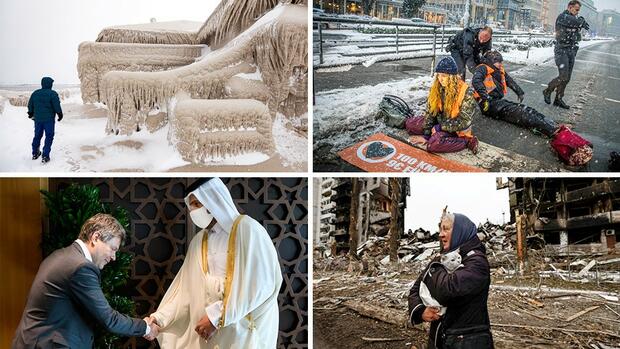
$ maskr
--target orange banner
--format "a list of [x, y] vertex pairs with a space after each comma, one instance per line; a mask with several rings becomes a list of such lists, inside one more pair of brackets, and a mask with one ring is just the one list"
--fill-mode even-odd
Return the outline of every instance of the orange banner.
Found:
[[341, 158], [359, 168], [369, 172], [399, 172], [403, 173], [424, 172], [440, 173], [443, 172], [486, 172], [486, 170], [443, 158], [437, 155], [421, 150], [381, 133], [378, 133], [355, 145], [345, 149], [338, 153]]

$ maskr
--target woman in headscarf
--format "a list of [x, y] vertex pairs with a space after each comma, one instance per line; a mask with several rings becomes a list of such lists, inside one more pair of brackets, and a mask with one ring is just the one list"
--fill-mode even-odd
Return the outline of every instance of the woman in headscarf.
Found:
[[475, 154], [478, 147], [478, 140], [472, 133], [471, 127], [474, 116], [480, 112], [471, 90], [458, 73], [456, 63], [452, 57], [446, 57], [439, 61], [435, 70], [435, 78], [430, 88], [425, 115], [412, 118], [406, 125], [409, 133], [417, 136], [410, 137], [410, 142], [417, 144], [426, 144], [428, 152], [456, 152], [468, 148]]
[[[460, 214], [444, 213], [441, 219], [439, 236], [442, 254], [458, 250], [461, 257], [463, 266], [450, 273], [444, 267], [437, 258], [430, 262], [411, 289], [408, 300], [409, 308], [409, 320], [413, 325], [425, 322], [431, 322], [428, 345], [430, 349], [456, 348], [463, 349], [478, 349], [493, 348], [487, 304], [490, 282], [490, 271], [485, 248], [478, 237], [476, 225], [464, 215]], [[441, 317], [438, 308], [425, 306], [420, 296], [420, 285], [424, 281], [431, 295], [443, 306], [447, 307], [446, 313]]]

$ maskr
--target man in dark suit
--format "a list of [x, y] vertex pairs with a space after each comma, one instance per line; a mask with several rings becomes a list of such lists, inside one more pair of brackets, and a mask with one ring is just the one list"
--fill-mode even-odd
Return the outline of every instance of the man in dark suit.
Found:
[[112, 309], [104, 296], [100, 284], [100, 270], [109, 262], [115, 260], [115, 256], [125, 237], [125, 230], [115, 218], [107, 214], [97, 214], [86, 221], [82, 227], [78, 239], [70, 246], [57, 250], [45, 259], [40, 266], [30, 291], [26, 306], [12, 344], [12, 349], [33, 348], [93, 348], [93, 326], [102, 326], [108, 331], [124, 336], [143, 336], [152, 341], [160, 329], [147, 318], [143, 319], [131, 318]]

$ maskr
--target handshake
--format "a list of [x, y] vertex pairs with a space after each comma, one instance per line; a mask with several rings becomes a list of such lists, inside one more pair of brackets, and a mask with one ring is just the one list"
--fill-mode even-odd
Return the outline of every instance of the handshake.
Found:
[[[215, 333], [217, 329], [211, 321], [207, 315], [206, 315], [200, 319], [196, 326], [194, 330], [202, 339], [206, 341]], [[151, 328], [149, 332], [142, 337], [152, 342], [159, 334], [161, 324], [158, 324], [156, 318], [152, 316], [150, 316], [143, 319], [147, 324]]]
[[146, 335], [142, 336], [149, 341], [153, 341], [158, 335], [160, 330], [160, 326], [157, 322], [155, 318], [151, 316], [147, 317], [146, 316], [143, 320], [146, 322], [148, 327], [150, 327], [150, 331]]

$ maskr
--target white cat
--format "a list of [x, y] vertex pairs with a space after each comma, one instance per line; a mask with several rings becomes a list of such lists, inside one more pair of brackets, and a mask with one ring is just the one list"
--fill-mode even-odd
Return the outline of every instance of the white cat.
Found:
[[[460, 248], [458, 248], [454, 251], [450, 252], [441, 255], [441, 263], [446, 269], [449, 274], [451, 274], [459, 268], [463, 266], [462, 262], [462, 258], [460, 254]], [[436, 300], [432, 297], [429, 290], [424, 281], [420, 283], [419, 295], [423, 303], [427, 307], [435, 307], [440, 309], [439, 315], [444, 315], [448, 307], [443, 306]], [[430, 274], [430, 267], [422, 279], [423, 280]]]

